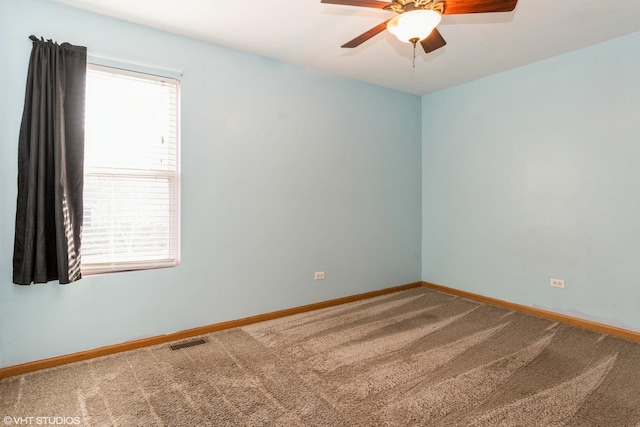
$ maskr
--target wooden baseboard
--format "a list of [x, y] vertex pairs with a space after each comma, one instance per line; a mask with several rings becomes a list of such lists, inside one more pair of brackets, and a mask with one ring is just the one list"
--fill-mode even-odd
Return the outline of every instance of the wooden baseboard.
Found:
[[259, 322], [330, 307], [375, 297], [422, 286], [422, 281], [408, 284], [359, 294], [286, 309], [239, 319], [204, 326], [164, 335], [156, 336], [74, 353], [2, 368], [0, 368], [0, 379], [45, 369], [94, 358], [185, 339], [227, 329], [244, 326]]
[[177, 341], [231, 328], [244, 326], [259, 322], [344, 304], [422, 286], [442, 292], [477, 301], [569, 324], [591, 330], [640, 342], [640, 332], [633, 331], [522, 305], [476, 294], [423, 281], [345, 297], [233, 320], [195, 328], [169, 334], [151, 337], [79, 352], [2, 368], [0, 368], [0, 379], [99, 357], [156, 345]]
[[590, 321], [536, 308], [526, 306], [484, 296], [423, 281], [422, 286], [446, 293], [496, 306], [529, 314], [555, 321], [561, 322], [591, 330], [635, 341], [640, 341], [640, 332], [633, 331], [604, 324]]

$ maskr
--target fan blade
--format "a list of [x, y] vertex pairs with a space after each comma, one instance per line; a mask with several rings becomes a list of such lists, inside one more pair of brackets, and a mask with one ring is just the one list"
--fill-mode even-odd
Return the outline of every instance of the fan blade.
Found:
[[442, 36], [436, 28], [434, 28], [429, 36], [422, 40], [420, 42], [425, 52], [429, 53], [438, 49], [446, 45], [446, 42]]
[[457, 14], [478, 13], [501, 12], [509, 12], [514, 10], [518, 0], [445, 0], [444, 14]]
[[389, 20], [388, 20], [381, 23], [362, 34], [350, 41], [341, 46], [343, 48], [353, 48], [358, 46], [386, 29], [386, 25]]
[[366, 7], [382, 9], [392, 3], [384, 2], [376, 0], [321, 0], [321, 3], [342, 5], [364, 7]]

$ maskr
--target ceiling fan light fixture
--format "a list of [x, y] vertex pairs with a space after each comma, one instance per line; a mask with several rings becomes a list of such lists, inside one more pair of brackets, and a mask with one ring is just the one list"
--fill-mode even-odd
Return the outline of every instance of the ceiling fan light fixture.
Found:
[[426, 38], [441, 21], [441, 15], [435, 11], [427, 9], [422, 9], [401, 13], [390, 20], [387, 24], [388, 31], [394, 35], [402, 42], [415, 44], [418, 41]]

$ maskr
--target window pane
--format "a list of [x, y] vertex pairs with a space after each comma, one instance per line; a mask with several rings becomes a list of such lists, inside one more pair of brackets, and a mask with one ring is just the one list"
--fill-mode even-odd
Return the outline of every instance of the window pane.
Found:
[[85, 136], [86, 141], [85, 163], [94, 167], [128, 169], [169, 170], [175, 169], [177, 157], [176, 152], [177, 127], [176, 114], [176, 88], [165, 83], [102, 72], [90, 72], [87, 78], [87, 107]]

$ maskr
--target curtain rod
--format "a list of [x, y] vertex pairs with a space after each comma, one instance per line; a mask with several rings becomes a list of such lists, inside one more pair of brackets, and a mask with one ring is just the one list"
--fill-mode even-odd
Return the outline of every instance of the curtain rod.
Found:
[[87, 62], [97, 65], [104, 65], [108, 66], [116, 63], [121, 65], [130, 66], [141, 67], [148, 70], [157, 71], [152, 74], [170, 74], [170, 76], [183, 76], [183, 70], [163, 67], [152, 64], [134, 61], [100, 54], [89, 52], [87, 52]]

